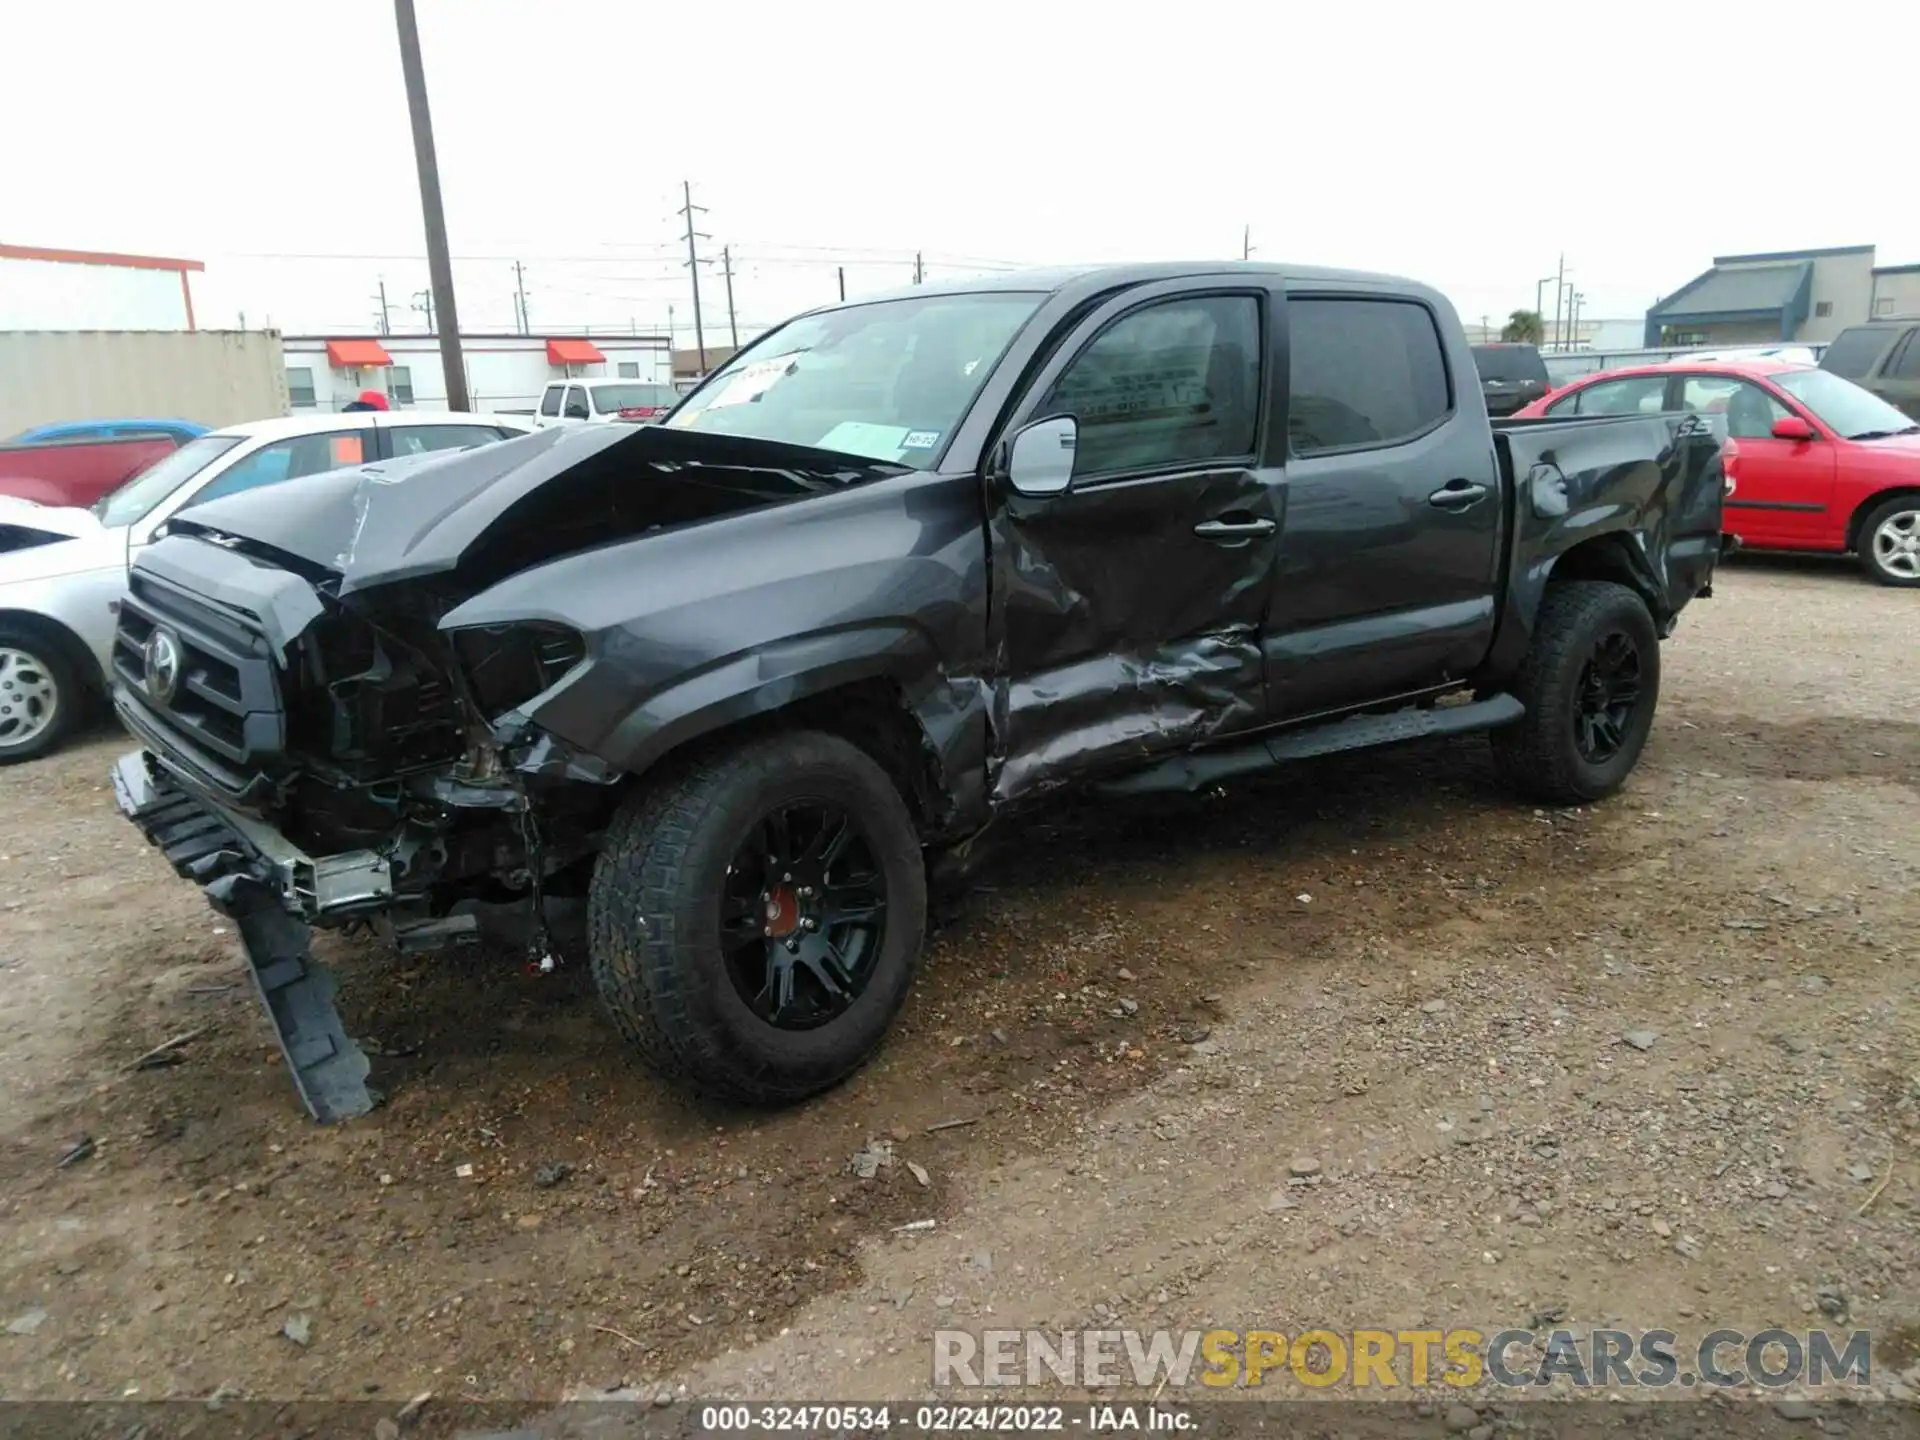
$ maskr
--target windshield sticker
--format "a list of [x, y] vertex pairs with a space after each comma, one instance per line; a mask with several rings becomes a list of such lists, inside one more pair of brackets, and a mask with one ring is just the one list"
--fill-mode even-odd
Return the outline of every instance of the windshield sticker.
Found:
[[708, 409], [725, 407], [757, 400], [781, 379], [790, 372], [800, 352], [796, 351], [749, 364], [733, 375], [721, 391], [703, 407]]
[[867, 422], [850, 421], [837, 424], [817, 442], [817, 448], [836, 451], [884, 461], [895, 461], [901, 456], [908, 433], [905, 428], [881, 425]]
[[899, 443], [899, 448], [903, 450], [916, 450], [937, 448], [942, 432], [935, 430], [920, 430], [907, 433]]

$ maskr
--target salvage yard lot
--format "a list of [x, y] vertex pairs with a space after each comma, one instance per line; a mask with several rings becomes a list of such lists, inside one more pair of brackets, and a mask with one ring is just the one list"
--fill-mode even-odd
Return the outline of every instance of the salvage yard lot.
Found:
[[[368, 1118], [325, 1130], [304, 1119], [223, 923], [115, 813], [104, 772], [125, 742], [109, 736], [0, 775], [7, 811], [0, 965], [0, 1397], [211, 1395], [539, 1398], [626, 1382], [801, 1398], [924, 1394], [935, 1325], [1370, 1327], [1515, 1323], [1560, 1306], [1574, 1324], [1697, 1329], [1843, 1322], [1875, 1331], [1877, 1379], [1913, 1363], [1920, 1329], [1920, 1040], [1913, 965], [1920, 959], [1920, 595], [1873, 588], [1837, 562], [1734, 564], [1664, 649], [1664, 698], [1647, 758], [1623, 795], [1597, 808], [1549, 814], [1504, 799], [1474, 738], [1317, 762], [1215, 796], [1031, 815], [931, 950], [928, 967], [877, 1062], [836, 1093], [784, 1113], [705, 1106], [647, 1078], [603, 1022], [581, 973], [529, 978], [510, 951], [394, 959], [369, 943], [325, 941], [351, 1030], [376, 1039], [390, 1103]], [[132, 1070], [134, 1058], [188, 1031], [176, 1065]], [[848, 1160], [878, 1140], [894, 1157], [863, 1180]], [[938, 1218], [931, 1237], [891, 1227]], [[56, 1167], [84, 1135], [93, 1153]]]

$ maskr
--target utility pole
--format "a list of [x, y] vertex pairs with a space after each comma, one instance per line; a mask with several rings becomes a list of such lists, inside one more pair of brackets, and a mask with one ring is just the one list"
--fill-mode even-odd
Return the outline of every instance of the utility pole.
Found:
[[915, 257], [914, 266], [913, 283], [918, 286], [924, 282], [924, 269], [922, 253], [917, 251]]
[[1579, 311], [1585, 295], [1577, 291], [1571, 296], [1570, 307], [1569, 348], [1577, 348], [1579, 341]]
[[389, 318], [389, 302], [387, 298], [384, 283], [384, 276], [378, 280], [378, 292], [374, 297], [378, 306], [378, 331], [383, 336], [391, 334]]
[[737, 321], [734, 302], [730, 256], [730, 247], [724, 246], [722, 254], [730, 338], [730, 342], [734, 350], [738, 351]]
[[838, 268], [838, 288], [839, 298], [843, 303], [846, 298], [845, 275], [844, 265]]
[[431, 290], [412, 293], [410, 308], [424, 315], [427, 333], [434, 333], [434, 314], [433, 299]]
[[691, 275], [695, 330], [700, 370], [703, 375], [708, 371], [698, 276], [699, 259], [696, 244], [697, 238], [712, 238], [695, 230], [694, 214], [705, 213], [706, 207], [695, 207], [691, 200], [690, 182], [683, 181], [683, 207], [679, 213], [686, 217], [686, 239], [688, 250], [687, 266]]
[[395, 0], [395, 16], [417, 169], [433, 299], [439, 322], [438, 334], [444, 377], [447, 409], [458, 412], [470, 409], [454, 294], [451, 265], [417, 25], [413, 0]]
[[1243, 261], [1250, 259], [1253, 247], [1250, 242], [1250, 225], [1245, 225], [1243, 229], [1243, 250], [1242, 257]]
[[524, 266], [517, 259], [513, 264], [516, 281], [517, 310], [520, 333], [524, 335], [530, 333], [530, 327], [527, 316], [524, 280]]
[[1556, 305], [1553, 329], [1553, 348], [1558, 349], [1560, 337], [1560, 315], [1565, 274], [1564, 251], [1560, 255], [1555, 278], [1556, 288]]

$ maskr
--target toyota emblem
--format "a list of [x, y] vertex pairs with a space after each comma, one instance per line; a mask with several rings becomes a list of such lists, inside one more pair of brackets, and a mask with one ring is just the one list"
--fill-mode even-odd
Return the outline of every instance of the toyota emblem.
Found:
[[143, 651], [145, 685], [152, 698], [163, 704], [170, 703], [177, 692], [181, 675], [181, 655], [178, 641], [171, 632], [163, 628], [156, 628], [145, 643]]

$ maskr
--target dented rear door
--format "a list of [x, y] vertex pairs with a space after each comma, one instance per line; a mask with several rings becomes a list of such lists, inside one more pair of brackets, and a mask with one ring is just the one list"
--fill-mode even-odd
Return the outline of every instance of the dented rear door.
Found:
[[1281, 470], [1263, 465], [1270, 404], [1272, 318], [1265, 288], [1222, 277], [1138, 287], [1103, 305], [1077, 327], [1037, 374], [1011, 424], [1070, 414], [1080, 423], [1074, 479], [1064, 494], [1023, 497], [1001, 483], [989, 495], [993, 590], [990, 610], [995, 664], [995, 751], [991, 780], [995, 800], [1254, 727], [1266, 716], [1261, 631], [1279, 529]]

